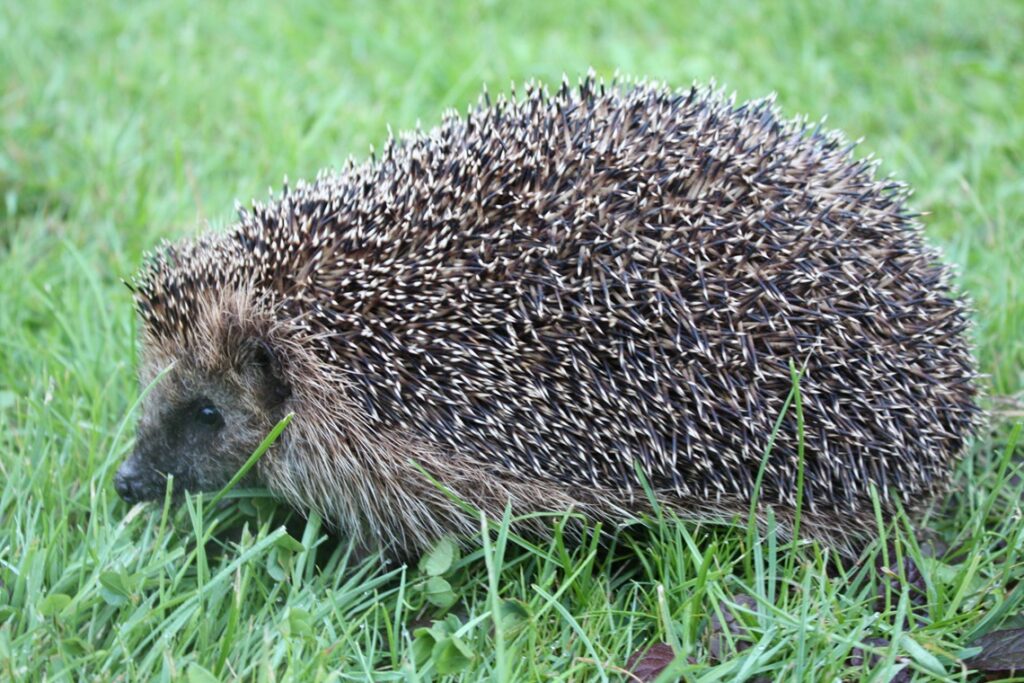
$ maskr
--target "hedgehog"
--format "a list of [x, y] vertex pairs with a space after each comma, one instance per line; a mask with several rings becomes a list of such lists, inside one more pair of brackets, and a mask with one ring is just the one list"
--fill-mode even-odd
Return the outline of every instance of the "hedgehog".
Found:
[[285, 189], [243, 210], [230, 230], [159, 247], [130, 282], [141, 323], [139, 377], [145, 388], [134, 450], [115, 475], [115, 488], [127, 502], [163, 498], [171, 475], [175, 492], [223, 488], [280, 419], [292, 414], [291, 423], [242, 481], [267, 488], [302, 512], [314, 511], [352, 542], [400, 555], [420, 553], [442, 536], [470, 537], [485, 516], [537, 517], [562, 511], [614, 528], [661, 508], [682, 520], [711, 523], [774, 519], [777, 533], [815, 539], [842, 552], [864, 545], [876, 530], [875, 500], [886, 518], [920, 510], [945, 488], [978, 423], [977, 375], [969, 341], [969, 305], [952, 287], [952, 271], [927, 244], [904, 183], [876, 177], [877, 161], [859, 158], [841, 133], [781, 115], [772, 97], [743, 103], [713, 85], [678, 90], [645, 81], [605, 83], [590, 76], [552, 91], [537, 83], [493, 100], [485, 91], [465, 116], [450, 110], [436, 128], [390, 138], [380, 154]]

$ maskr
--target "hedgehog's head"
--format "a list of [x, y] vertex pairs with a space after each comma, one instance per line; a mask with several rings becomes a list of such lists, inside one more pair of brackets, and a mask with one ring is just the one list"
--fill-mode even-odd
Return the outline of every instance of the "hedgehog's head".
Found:
[[[142, 401], [134, 453], [119, 467], [114, 484], [121, 497], [130, 502], [157, 499], [164, 495], [168, 476], [173, 476], [175, 492], [218, 490], [229, 481], [286, 411], [291, 393], [268, 321], [253, 312], [250, 295], [244, 291], [228, 295], [221, 293], [205, 295], [199, 305], [192, 305], [188, 318], [166, 326], [167, 311], [162, 311], [160, 320], [143, 314], [142, 344], [139, 373], [142, 390], [148, 390]], [[256, 483], [256, 470], [252, 470], [248, 483]]]

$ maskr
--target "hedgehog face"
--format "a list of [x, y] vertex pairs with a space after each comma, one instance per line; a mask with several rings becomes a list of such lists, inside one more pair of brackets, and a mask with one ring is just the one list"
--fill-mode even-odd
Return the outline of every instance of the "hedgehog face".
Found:
[[[234, 355], [238, 361], [216, 368], [187, 357], [176, 358], [172, 367], [160, 377], [160, 373], [168, 364], [165, 358], [145, 362], [141, 374], [143, 386], [148, 386], [151, 377], [159, 377], [144, 400], [138, 425], [135, 451], [118, 469], [114, 482], [119, 495], [128, 502], [158, 499], [164, 496], [168, 476], [174, 476], [174, 494], [180, 495], [185, 491], [210, 491], [222, 488], [238, 470], [272, 427], [276, 410], [287, 396], [272, 372], [272, 353], [261, 345], [254, 344]], [[255, 474], [249, 474], [246, 484], [256, 484]]]

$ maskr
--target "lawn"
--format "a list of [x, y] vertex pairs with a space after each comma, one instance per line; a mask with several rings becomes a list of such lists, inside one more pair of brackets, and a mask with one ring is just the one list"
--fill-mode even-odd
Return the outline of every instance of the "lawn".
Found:
[[[1014, 446], [1013, 427], [1024, 414], [1024, 5], [1014, 0], [855, 3], [653, 2], [387, 2], [330, 7], [325, 2], [253, 3], [12, 1], [0, 4], [0, 678], [8, 680], [424, 680], [448, 675], [503, 680], [623, 680], [631, 655], [659, 642], [674, 648], [676, 674], [692, 680], [978, 679], [961, 662], [981, 634], [1024, 626], [1024, 520], [1021, 477], [1023, 445]], [[117, 498], [110, 479], [133, 440], [135, 321], [125, 279], [157, 242], [228, 226], [239, 202], [367, 153], [394, 131], [435, 124], [447, 108], [466, 109], [485, 83], [493, 94], [532, 77], [553, 85], [590, 69], [608, 78], [618, 71], [682, 86], [713, 79], [745, 99], [776, 92], [783, 113], [821, 119], [863, 141], [858, 153], [882, 158], [881, 170], [911, 183], [930, 238], [958, 268], [958, 284], [975, 301], [976, 343], [992, 420], [958, 470], [953, 491], [914, 535], [901, 525], [862, 564], [842, 569], [817, 546], [750, 539], [743, 529], [681, 526], [662, 519], [606, 545], [533, 544], [509, 535], [502, 521], [459, 554], [444, 544], [417, 566], [386, 565], [375, 558], [355, 559], [313, 519], [288, 514], [257, 494], [218, 507], [197, 499], [178, 509], [126, 505]]]

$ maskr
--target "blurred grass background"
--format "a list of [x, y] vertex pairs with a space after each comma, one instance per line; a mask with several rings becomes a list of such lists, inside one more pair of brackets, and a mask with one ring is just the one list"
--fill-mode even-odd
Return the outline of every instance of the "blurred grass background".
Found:
[[[926, 212], [927, 234], [961, 270], [960, 286], [976, 300], [978, 354], [992, 395], [1020, 397], [1024, 382], [1024, 4], [1013, 0], [833, 2], [513, 2], [247, 3], [14, 1], [0, 4], [0, 420], [0, 659], [0, 672], [20, 678], [72, 676], [80, 667], [87, 677], [183, 676], [190, 661], [227, 679], [234, 672], [246, 677], [409, 676], [409, 638], [395, 608], [410, 577], [401, 576], [377, 597], [393, 611], [385, 629], [373, 607], [355, 607], [344, 618], [362, 626], [362, 634], [334, 635], [312, 607], [336, 579], [295, 578], [283, 589], [256, 571], [243, 590], [237, 549], [209, 561], [186, 537], [165, 535], [147, 508], [122, 521], [127, 509], [112, 493], [109, 475], [130, 446], [131, 424], [121, 425], [137, 393], [133, 380], [133, 318], [128, 293], [120, 283], [157, 241], [229, 224], [234, 201], [266, 196], [265, 189], [365, 155], [394, 131], [435, 124], [446, 108], [466, 109], [485, 83], [493, 94], [532, 77], [552, 85], [583, 74], [646, 76], [680, 87], [713, 79], [746, 100], [776, 92], [784, 114], [805, 114], [865, 140], [858, 153], [881, 156], [883, 168], [916, 187], [915, 208]], [[668, 579], [654, 569], [629, 583], [628, 597], [602, 598], [617, 582], [615, 564], [592, 569], [595, 595], [574, 589], [559, 604], [585, 626], [531, 624], [538, 629], [518, 652], [517, 677], [595, 676], [594, 658], [623, 665], [630, 652], [654, 638], [697, 649], [700, 619], [725, 591], [743, 541], [725, 534], [703, 550], [679, 550], [678, 567], [706, 559], [721, 571], [699, 590], [686, 577], [687, 600], [660, 608], [654, 588]], [[790, 579], [821, 585], [815, 609], [837, 617], [796, 651], [781, 620], [773, 637], [786, 645], [751, 670], [794, 673], [812, 662], [824, 676], [843, 673], [851, 639], [873, 634], [868, 610], [812, 562]], [[959, 487], [979, 486], [945, 528], [948, 538], [1021, 540], [1019, 491], [997, 532], [988, 527], [993, 493], [1010, 479], [988, 455], [1000, 443], [999, 428], [1023, 412], [1011, 399], [995, 417], [996, 443], [985, 441], [960, 475]], [[985, 600], [942, 598], [994, 589], [1021, 575], [1019, 556], [1005, 556], [1005, 547], [947, 586], [936, 579], [930, 643], [956, 643], [984, 618]], [[469, 596], [495, 588], [478, 558], [464, 561], [456, 586], [467, 598], [469, 620], [487, 606]], [[269, 637], [290, 608], [309, 610], [317, 627], [304, 646]], [[542, 574], [575, 568], [543, 554], [522, 563]], [[235, 587], [212, 604], [202, 582], [218, 575]], [[485, 632], [473, 672], [497, 672]], [[227, 645], [228, 601], [247, 634]], [[692, 635], [672, 642], [670, 624], [693, 618]], [[181, 625], [167, 624], [183, 605], [192, 605]], [[255, 533], [257, 547], [276, 532], [268, 525]], [[538, 598], [522, 583], [526, 608]]]

